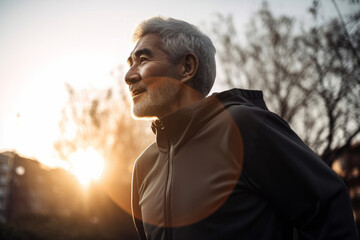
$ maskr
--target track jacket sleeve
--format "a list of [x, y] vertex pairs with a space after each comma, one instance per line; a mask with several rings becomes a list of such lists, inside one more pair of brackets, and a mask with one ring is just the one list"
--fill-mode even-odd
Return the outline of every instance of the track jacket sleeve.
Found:
[[136, 163], [134, 166], [132, 178], [131, 195], [131, 206], [133, 221], [140, 240], [145, 240], [147, 239], [145, 233], [143, 223], [141, 219], [141, 210], [139, 204], [139, 194], [138, 177]]
[[298, 231], [299, 235], [299, 239], [312, 240], [329, 240], [334, 239], [349, 240], [353, 240], [357, 239], [357, 235], [349, 196], [345, 184], [321, 159], [316, 156], [290, 128], [286, 122], [279, 117], [272, 113], [268, 113], [260, 122], [258, 117], [256, 117], [258, 123], [251, 153], [250, 161], [246, 163], [245, 170], [256, 184], [258, 189], [268, 200], [286, 219], [294, 224]]

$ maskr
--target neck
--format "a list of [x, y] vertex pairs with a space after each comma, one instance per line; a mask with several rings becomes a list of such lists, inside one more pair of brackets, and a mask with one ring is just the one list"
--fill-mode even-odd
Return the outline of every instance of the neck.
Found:
[[157, 117], [160, 118], [166, 115], [176, 111], [180, 109], [191, 105], [196, 103], [205, 97], [197, 91], [190, 87], [186, 85], [182, 84], [178, 93], [178, 96], [175, 102], [169, 106], [169, 110], [170, 109], [167, 113]]

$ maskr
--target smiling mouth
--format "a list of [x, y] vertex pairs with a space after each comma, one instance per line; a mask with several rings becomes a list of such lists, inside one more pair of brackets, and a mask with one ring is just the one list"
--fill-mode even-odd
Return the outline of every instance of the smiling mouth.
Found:
[[146, 90], [142, 88], [140, 89], [136, 89], [131, 91], [131, 95], [133, 98], [137, 96], [146, 91]]

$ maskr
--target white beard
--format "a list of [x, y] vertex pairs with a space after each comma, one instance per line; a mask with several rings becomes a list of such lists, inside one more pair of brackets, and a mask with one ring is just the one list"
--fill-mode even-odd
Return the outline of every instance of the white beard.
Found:
[[146, 94], [140, 98], [137, 103], [133, 103], [132, 109], [134, 116], [139, 117], [159, 117], [171, 112], [170, 111], [169, 106], [178, 98], [178, 94], [180, 90], [180, 82], [174, 82], [175, 80], [168, 79], [165, 83], [160, 87], [148, 90], [141, 94]]

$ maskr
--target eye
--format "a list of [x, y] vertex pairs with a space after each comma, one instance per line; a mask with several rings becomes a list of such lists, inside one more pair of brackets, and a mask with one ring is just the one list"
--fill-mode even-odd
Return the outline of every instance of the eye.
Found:
[[140, 65], [141, 64], [148, 60], [146, 57], [140, 57], [139, 60]]

